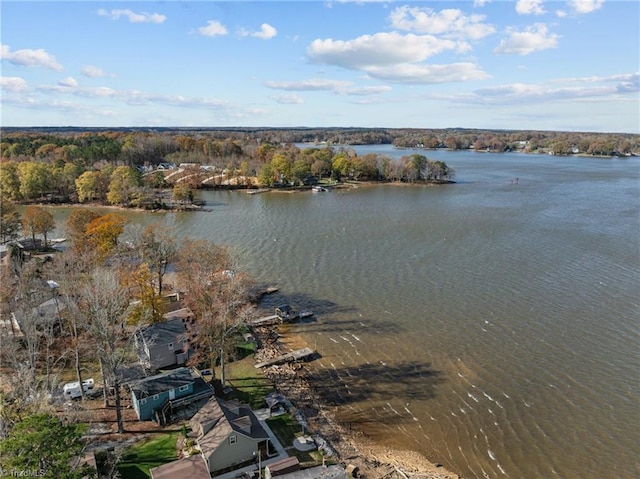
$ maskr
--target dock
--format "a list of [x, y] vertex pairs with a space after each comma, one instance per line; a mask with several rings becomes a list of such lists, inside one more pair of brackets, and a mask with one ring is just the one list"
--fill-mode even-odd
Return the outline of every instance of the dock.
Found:
[[255, 368], [259, 369], [264, 367], [269, 366], [280, 364], [285, 362], [289, 362], [308, 359], [310, 357], [316, 352], [308, 347], [292, 351], [289, 353], [284, 354], [270, 360], [258, 363], [255, 364]]
[[267, 316], [255, 319], [249, 323], [253, 326], [259, 326], [268, 325], [274, 323], [281, 322], [281, 321], [280, 317], [276, 314], [268, 316]]

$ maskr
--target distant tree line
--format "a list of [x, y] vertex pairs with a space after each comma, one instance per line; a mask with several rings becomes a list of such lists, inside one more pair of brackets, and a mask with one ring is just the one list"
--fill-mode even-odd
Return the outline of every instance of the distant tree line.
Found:
[[[3, 128], [0, 146], [0, 193], [3, 199], [18, 202], [87, 202], [153, 209], [191, 203], [194, 189], [211, 187], [293, 186], [323, 179], [361, 181], [440, 182], [453, 180], [453, 172], [447, 165], [410, 155], [397, 159], [377, 154], [358, 155], [348, 145], [367, 144], [392, 144], [400, 148], [472, 150], [493, 152], [516, 151], [560, 155], [577, 154], [612, 156], [640, 155], [640, 135], [621, 134], [453, 129], [438, 130], [420, 129], [381, 129], [337, 128], [259, 129], [243, 128], [211, 129], [135, 129], [117, 130], [95, 129], [21, 129]], [[166, 164], [183, 166], [180, 173], [169, 172], [161, 166]], [[171, 197], [159, 191], [172, 187]], [[308, 148], [297, 148], [294, 143], [308, 144]]]

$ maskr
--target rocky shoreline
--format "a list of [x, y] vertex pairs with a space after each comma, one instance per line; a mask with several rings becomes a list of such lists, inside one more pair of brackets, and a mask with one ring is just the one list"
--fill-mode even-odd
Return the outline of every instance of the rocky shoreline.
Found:
[[[357, 477], [365, 479], [461, 479], [458, 475], [447, 470], [441, 466], [430, 462], [418, 453], [411, 451], [390, 450], [373, 443], [363, 435], [347, 429], [340, 424], [333, 415], [331, 409], [321, 404], [313, 388], [308, 369], [301, 363], [288, 363], [264, 368], [265, 375], [274, 385], [278, 392], [286, 396], [291, 402], [299, 415], [306, 423], [306, 431], [326, 444], [326, 449], [330, 450], [344, 466], [354, 466]], [[299, 347], [302, 339], [289, 337], [283, 338], [276, 334], [271, 327], [256, 327], [253, 332], [260, 346], [255, 356], [256, 362], [266, 361], [290, 350], [284, 343], [296, 342]]]

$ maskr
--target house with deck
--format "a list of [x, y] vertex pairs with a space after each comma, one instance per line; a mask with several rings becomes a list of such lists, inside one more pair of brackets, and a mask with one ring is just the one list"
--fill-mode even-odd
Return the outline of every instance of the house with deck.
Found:
[[191, 369], [184, 367], [173, 370], [152, 376], [130, 383], [129, 387], [131, 392], [132, 403], [139, 420], [154, 420], [161, 422], [160, 418], [165, 407], [172, 401], [194, 395], [195, 381]]
[[174, 315], [165, 321], [153, 324], [143, 328], [136, 333], [135, 338], [135, 343], [140, 361], [149, 369], [156, 370], [173, 366], [185, 364], [187, 360], [192, 352], [189, 347], [187, 328], [187, 319], [181, 315]]
[[259, 457], [265, 459], [274, 455], [275, 451], [270, 441], [269, 436], [250, 407], [234, 402], [226, 402], [214, 396], [208, 401], [190, 421], [191, 435], [196, 441], [210, 473], [216, 475], [254, 464]]

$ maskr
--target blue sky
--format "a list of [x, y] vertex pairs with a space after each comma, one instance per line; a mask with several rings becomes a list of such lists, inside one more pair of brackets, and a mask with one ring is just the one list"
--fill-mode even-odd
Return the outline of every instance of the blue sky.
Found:
[[6, 126], [159, 126], [384, 127], [445, 128], [450, 127], [628, 132], [640, 133], [640, 1], [600, 0], [443, 1], [439, 2], [373, 1], [267, 1], [64, 2], [2, 1], [0, 5], [1, 25], [1, 125]]

